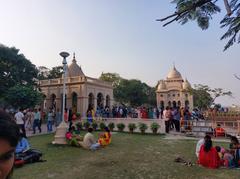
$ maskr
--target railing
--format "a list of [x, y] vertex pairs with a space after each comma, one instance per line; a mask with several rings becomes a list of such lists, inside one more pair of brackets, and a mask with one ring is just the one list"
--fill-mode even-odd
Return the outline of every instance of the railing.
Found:
[[[70, 77], [66, 78], [67, 85], [68, 83], [72, 83], [85, 82], [96, 84], [103, 85], [107, 86], [112, 87], [112, 83], [110, 82], [103, 81], [98, 79], [89, 77], [82, 76], [78, 76], [76, 77]], [[41, 80], [40, 81], [40, 86], [49, 85], [63, 84], [63, 78], [57, 78], [57, 79]]]

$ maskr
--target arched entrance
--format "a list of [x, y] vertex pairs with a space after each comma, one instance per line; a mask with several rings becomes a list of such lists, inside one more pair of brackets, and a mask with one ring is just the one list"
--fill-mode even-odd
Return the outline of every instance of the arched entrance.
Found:
[[174, 109], [175, 107], [176, 109], [177, 105], [176, 100], [175, 102], [174, 100], [172, 104]]
[[168, 107], [171, 107], [171, 101], [168, 102]]
[[164, 109], [164, 101], [160, 101], [160, 108], [163, 109]]
[[106, 97], [106, 107], [110, 107], [110, 96], [108, 94]]
[[93, 93], [89, 93], [88, 98], [88, 109], [90, 109], [94, 108], [94, 97]]
[[178, 101], [178, 107], [181, 107], [181, 101]]
[[72, 95], [72, 112], [75, 113], [77, 112], [77, 97], [78, 99], [77, 93], [73, 92]]
[[50, 97], [50, 102], [51, 102], [49, 107], [54, 111], [56, 111], [56, 95], [54, 94], [53, 93]]
[[189, 101], [187, 99], [185, 102], [185, 108], [188, 108], [189, 106]]
[[103, 107], [104, 103], [103, 94], [102, 93], [98, 93], [97, 96], [97, 108], [103, 108], [104, 106]]

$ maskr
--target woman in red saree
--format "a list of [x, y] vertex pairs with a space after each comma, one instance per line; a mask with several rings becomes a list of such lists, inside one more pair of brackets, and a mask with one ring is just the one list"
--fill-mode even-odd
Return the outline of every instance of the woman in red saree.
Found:
[[215, 147], [212, 146], [212, 141], [210, 136], [208, 135], [207, 134], [204, 138], [204, 143], [201, 147], [199, 155], [198, 162], [199, 164], [205, 167], [214, 169], [219, 167], [220, 165], [220, 159], [217, 151]]

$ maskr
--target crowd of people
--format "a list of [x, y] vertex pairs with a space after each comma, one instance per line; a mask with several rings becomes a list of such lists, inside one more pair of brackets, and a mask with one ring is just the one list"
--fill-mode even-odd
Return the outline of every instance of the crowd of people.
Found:
[[112, 139], [110, 131], [108, 127], [105, 127], [104, 129], [104, 133], [100, 133], [99, 136], [100, 137], [96, 140], [93, 134], [92, 135], [93, 129], [94, 128], [90, 127], [87, 129], [87, 133], [84, 136], [84, 137], [80, 135], [80, 129], [76, 129], [75, 126], [72, 126], [68, 131], [66, 134], [66, 139], [68, 144], [72, 146], [81, 147], [85, 149], [96, 150], [100, 148], [100, 147], [104, 147], [110, 144]]
[[206, 135], [204, 138], [199, 140], [196, 147], [196, 155], [198, 158], [198, 163], [203, 166], [208, 168], [212, 168], [213, 169], [221, 167], [232, 168], [238, 168], [240, 165], [240, 145], [238, 140], [235, 136], [231, 136], [231, 141], [228, 149], [224, 148], [220, 146], [213, 146], [212, 140], [210, 135]]

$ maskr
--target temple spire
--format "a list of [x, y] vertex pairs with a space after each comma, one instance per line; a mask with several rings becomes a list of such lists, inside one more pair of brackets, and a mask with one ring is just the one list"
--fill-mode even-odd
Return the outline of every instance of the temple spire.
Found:
[[75, 52], [73, 54], [73, 58], [72, 62], [75, 63], [76, 63]]

